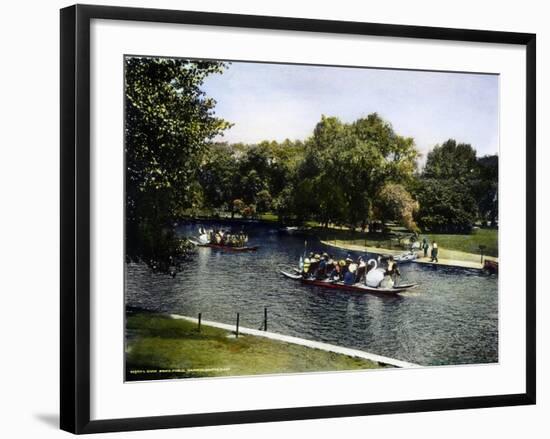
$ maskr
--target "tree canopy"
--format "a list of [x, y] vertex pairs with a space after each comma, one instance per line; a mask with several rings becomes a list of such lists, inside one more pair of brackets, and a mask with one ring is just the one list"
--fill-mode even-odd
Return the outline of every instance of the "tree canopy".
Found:
[[497, 199], [498, 179], [498, 159], [497, 155], [478, 158], [475, 150], [470, 144], [458, 143], [453, 139], [449, 139], [441, 145], [436, 145], [428, 155], [426, 165], [422, 174], [418, 194], [418, 199], [420, 206], [418, 214], [418, 222], [421, 227], [434, 231], [451, 232], [469, 232], [477, 219], [495, 224], [498, 213]]
[[313, 136], [306, 141], [305, 157], [298, 168], [296, 186], [296, 204], [300, 210], [298, 214], [302, 217], [312, 217], [325, 224], [332, 222], [350, 225], [354, 227], [363, 225], [372, 218], [373, 202], [379, 189], [388, 182], [407, 184], [413, 178], [418, 154], [413, 139], [400, 136], [394, 131], [391, 125], [377, 114], [373, 113], [350, 124], [343, 123], [337, 118], [324, 116], [314, 129]]
[[217, 62], [138, 57], [126, 57], [125, 62], [125, 114], [126, 202], [127, 239], [126, 244], [128, 257], [157, 257], [161, 247], [153, 242], [171, 242], [170, 231], [166, 226], [171, 220], [185, 209], [200, 201], [194, 189], [196, 172], [208, 143], [230, 125], [214, 115], [215, 101], [204, 94], [200, 87], [207, 76], [222, 71], [225, 64]]
[[386, 183], [380, 190], [377, 195], [375, 203], [375, 207], [377, 211], [377, 216], [384, 222], [387, 220], [396, 221], [404, 225], [407, 229], [416, 232], [420, 231], [414, 219], [414, 217], [419, 208], [419, 204], [405, 188], [403, 185], [394, 183]]

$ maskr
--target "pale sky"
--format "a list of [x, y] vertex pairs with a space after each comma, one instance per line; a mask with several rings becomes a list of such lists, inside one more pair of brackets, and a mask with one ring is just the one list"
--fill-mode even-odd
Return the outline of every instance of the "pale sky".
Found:
[[321, 115], [335, 116], [347, 123], [374, 112], [390, 122], [397, 134], [413, 137], [420, 151], [425, 154], [435, 146], [452, 137], [459, 142], [469, 143], [477, 150], [478, 156], [498, 153], [498, 76], [492, 75], [353, 68], [233, 62], [222, 75], [213, 75], [207, 78], [203, 88], [207, 95], [217, 100], [216, 115], [236, 124], [222, 136], [228, 142], [256, 143], [263, 140], [305, 139], [310, 136]]

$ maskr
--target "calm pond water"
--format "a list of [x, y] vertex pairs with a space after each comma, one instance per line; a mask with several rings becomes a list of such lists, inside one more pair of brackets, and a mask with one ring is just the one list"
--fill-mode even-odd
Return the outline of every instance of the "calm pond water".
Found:
[[[204, 319], [233, 324], [239, 311], [242, 326], [258, 329], [262, 325], [264, 307], [268, 307], [268, 330], [275, 332], [367, 351], [423, 365], [485, 363], [498, 362], [498, 279], [472, 270], [422, 266], [414, 263], [400, 265], [403, 281], [421, 284], [416, 290], [392, 297], [337, 291], [302, 285], [279, 275], [278, 266], [295, 265], [304, 251], [304, 237], [278, 233], [276, 228], [259, 224], [249, 224], [244, 227], [249, 236], [249, 245], [260, 245], [259, 251], [248, 253], [230, 253], [208, 248], [199, 248], [194, 257], [175, 278], [161, 274], [153, 274], [144, 264], [126, 264], [126, 305], [149, 310], [194, 316], [201, 312]], [[185, 236], [197, 235], [198, 224], [179, 225], [179, 232]], [[321, 251], [326, 249], [308, 237], [308, 251]], [[331, 248], [326, 250], [335, 256], [344, 256], [348, 253]]]

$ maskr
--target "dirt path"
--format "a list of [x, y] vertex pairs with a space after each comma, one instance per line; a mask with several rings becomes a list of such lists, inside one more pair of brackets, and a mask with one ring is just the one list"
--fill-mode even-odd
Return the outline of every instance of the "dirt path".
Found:
[[[480, 255], [456, 250], [450, 250], [440, 247], [439, 252], [438, 263], [432, 263], [430, 257], [424, 258], [422, 251], [417, 252], [419, 258], [414, 262], [427, 264], [453, 266], [457, 267], [481, 269], [483, 267]], [[329, 241], [320, 241], [325, 245], [347, 250], [383, 254], [396, 255], [404, 253], [404, 250], [398, 249], [389, 249], [381, 247], [356, 245], [352, 244], [344, 244], [339, 242]], [[498, 261], [498, 257], [484, 256], [484, 260]]]

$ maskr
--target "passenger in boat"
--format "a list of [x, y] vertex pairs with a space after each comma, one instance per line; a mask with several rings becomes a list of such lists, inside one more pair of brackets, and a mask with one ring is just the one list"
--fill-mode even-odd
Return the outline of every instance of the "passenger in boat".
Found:
[[344, 276], [344, 285], [353, 285], [355, 282], [355, 274], [350, 271], [348, 271]]
[[339, 264], [337, 263], [335, 263], [331, 272], [330, 271], [329, 279], [334, 281], [338, 281], [341, 280], [341, 268]]
[[354, 284], [356, 281], [356, 276], [357, 272], [358, 264], [353, 261], [349, 264], [348, 268], [348, 272], [352, 273], [353, 274], [353, 278]]
[[313, 257], [312, 261], [311, 259], [310, 272], [310, 276], [316, 278], [317, 276], [317, 272], [319, 268], [320, 262], [320, 256], [319, 254], [315, 254]]
[[339, 270], [340, 274], [340, 278], [343, 278], [344, 275], [346, 270], [346, 261], [343, 259], [338, 261]]
[[438, 263], [438, 246], [436, 242], [434, 241], [432, 245], [431, 256], [431, 262], [435, 262]]
[[327, 277], [331, 277], [330, 276], [335, 267], [336, 263], [337, 262], [333, 259], [332, 255], [329, 254], [328, 257], [326, 264], [326, 273]]
[[345, 274], [349, 271], [349, 267], [350, 265], [353, 261], [349, 256], [344, 260], [343, 261], [343, 265], [341, 268], [342, 273], [342, 277], [345, 277]]
[[311, 264], [313, 257], [313, 253], [310, 253], [309, 257], [307, 257], [304, 259], [302, 272], [302, 277], [305, 278], [309, 277], [310, 273]]
[[400, 276], [400, 272], [396, 262], [395, 261], [393, 257], [394, 256], [390, 256], [389, 255], [387, 268], [384, 275], [388, 275], [393, 278], [396, 276]]
[[339, 281], [343, 279], [343, 274], [342, 269], [345, 264], [345, 261], [336, 261], [335, 259], [334, 263], [333, 268], [328, 278], [335, 281]]
[[344, 276], [343, 280], [345, 285], [351, 285], [355, 284], [356, 279], [355, 272], [357, 265], [355, 264], [350, 264], [347, 271]]
[[240, 233], [238, 237], [238, 243], [240, 247], [245, 247], [246, 243], [246, 235], [244, 233]]
[[358, 282], [362, 282], [365, 276], [366, 272], [366, 264], [365, 260], [361, 255], [358, 260], [358, 266], [356, 276], [356, 281]]
[[321, 280], [322, 280], [326, 279], [327, 275], [327, 266], [328, 260], [329, 258], [327, 253], [323, 253], [320, 260], [319, 265], [315, 274], [316, 279]]

